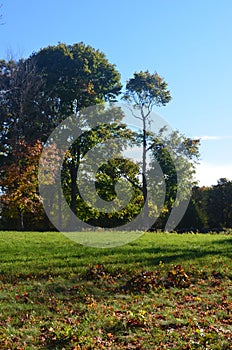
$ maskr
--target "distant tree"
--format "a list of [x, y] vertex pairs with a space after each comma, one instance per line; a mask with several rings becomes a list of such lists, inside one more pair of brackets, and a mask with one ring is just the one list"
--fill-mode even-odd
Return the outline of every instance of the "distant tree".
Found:
[[232, 182], [225, 178], [219, 179], [217, 184], [208, 189], [207, 198], [207, 211], [208, 221], [211, 228], [232, 228]]
[[201, 212], [204, 218], [204, 227], [210, 230], [228, 228], [232, 228], [232, 181], [225, 178], [218, 179], [217, 185], [213, 185], [208, 187], [196, 187], [194, 188], [192, 197], [194, 202]]
[[187, 231], [191, 230], [196, 231], [200, 231], [207, 228], [207, 218], [204, 214], [199, 208], [197, 203], [195, 202], [193, 198], [191, 198], [187, 209], [185, 213], [185, 214], [180, 222], [177, 227], [177, 230], [182, 230]]

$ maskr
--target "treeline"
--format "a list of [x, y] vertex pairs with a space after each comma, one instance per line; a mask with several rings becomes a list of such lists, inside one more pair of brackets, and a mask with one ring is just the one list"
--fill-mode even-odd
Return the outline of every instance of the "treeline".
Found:
[[[171, 99], [167, 84], [157, 73], [137, 72], [127, 83], [123, 92], [119, 73], [114, 65], [109, 62], [103, 53], [83, 43], [78, 44], [50, 46], [32, 54], [28, 59], [0, 61], [0, 196], [1, 200], [0, 215], [0, 229], [36, 230], [69, 229], [69, 216], [62, 210], [60, 199], [63, 194], [71, 210], [80, 220], [94, 227], [121, 227], [137, 218], [138, 222], [137, 228], [165, 229], [170, 216], [173, 220], [169, 226], [173, 228], [178, 224], [178, 229], [222, 227], [231, 227], [231, 202], [229, 198], [232, 183], [221, 179], [219, 184], [211, 188], [195, 188], [186, 214], [180, 224], [178, 215], [171, 216], [174, 207], [182, 204], [188, 199], [190, 186], [194, 185], [195, 165], [199, 156], [199, 140], [193, 140], [173, 130], [168, 132], [165, 126], [154, 132], [150, 129], [153, 108], [166, 105]], [[61, 162], [59, 142], [54, 143], [49, 138], [53, 130], [69, 116], [73, 116], [73, 126], [82, 130], [81, 134], [72, 141]], [[42, 152], [47, 148], [50, 159], [43, 167], [49, 175], [45, 183], [45, 192], [49, 194], [48, 205], [51, 213], [57, 213], [57, 225], [51, 222], [45, 212], [38, 182], [38, 168]], [[130, 105], [134, 116], [141, 121], [141, 130], [132, 130], [125, 122], [125, 112], [113, 103], [121, 98]], [[88, 151], [97, 146], [101, 148], [95, 153], [93, 158], [106, 159], [105, 163], [100, 165], [95, 177], [86, 165], [83, 177], [78, 177], [78, 172], [84, 164], [89, 164]], [[141, 147], [142, 153], [141, 162], [123, 157], [123, 152], [129, 147]], [[112, 203], [111, 210], [99, 210], [94, 192], [106, 203]], [[90, 106], [97, 106], [92, 115], [86, 116], [86, 109]], [[86, 189], [87, 202], [83, 197], [79, 190], [82, 185]], [[124, 184], [126, 180], [131, 185], [132, 193]], [[122, 196], [117, 196], [117, 188], [120, 188]], [[111, 149], [114, 149], [114, 157], [110, 159]], [[124, 205], [124, 200], [130, 197], [130, 201]], [[110, 146], [102, 146], [110, 140]], [[62, 187], [59, 188], [59, 172]], [[93, 127], [93, 119], [98, 119]]]
[[189, 230], [206, 232], [209, 231], [214, 231], [219, 232], [225, 229], [225, 230], [232, 227], [232, 181], [225, 178], [222, 178], [218, 180], [217, 184], [209, 187], [193, 187], [192, 197], [187, 211], [179, 226], [179, 230], [185, 230], [186, 227]]

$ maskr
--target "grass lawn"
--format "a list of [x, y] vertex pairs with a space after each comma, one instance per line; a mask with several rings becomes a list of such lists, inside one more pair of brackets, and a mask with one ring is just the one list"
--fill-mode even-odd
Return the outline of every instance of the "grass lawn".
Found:
[[232, 349], [232, 235], [146, 233], [136, 240], [124, 246], [112, 248], [94, 248], [80, 245], [70, 240], [60, 233], [54, 232], [41, 233], [35, 232], [0, 232], [0, 349], [126, 349], [215, 349], [222, 350]]

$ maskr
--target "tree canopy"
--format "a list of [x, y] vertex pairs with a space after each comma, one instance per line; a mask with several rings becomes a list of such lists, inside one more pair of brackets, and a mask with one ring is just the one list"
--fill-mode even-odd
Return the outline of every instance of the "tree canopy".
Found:
[[[135, 72], [132, 78], [128, 80], [123, 97], [130, 107], [133, 115], [141, 121], [141, 130], [135, 132], [125, 124], [123, 112], [112, 104], [105, 113], [105, 102], [115, 102], [120, 95], [122, 87], [120, 76], [115, 65], [109, 62], [104, 53], [82, 43], [72, 45], [60, 44], [43, 48], [26, 59], [14, 60], [0, 60], [0, 127], [1, 223], [9, 228], [8, 217], [12, 223], [12, 228], [28, 229], [31, 221], [40, 228], [52, 228], [44, 214], [38, 189], [38, 164], [42, 149], [51, 133], [61, 122], [71, 115], [79, 116], [78, 123], [85, 126], [84, 131], [72, 144], [67, 152], [61, 167], [62, 189], [70, 209], [83, 220], [94, 226], [109, 227], [117, 227], [133, 220], [144, 209], [144, 228], [146, 228], [146, 218], [156, 217], [159, 210], [154, 204], [157, 198], [162, 197], [165, 188], [164, 203], [160, 215], [153, 228], [164, 228], [174, 203], [183, 201], [187, 195], [186, 189], [194, 184], [195, 165], [199, 156], [199, 140], [194, 140], [175, 131], [167, 135], [165, 129], [152, 131], [153, 110], [170, 102], [171, 94], [165, 80], [156, 73], [145, 71]], [[231, 227], [231, 181], [221, 178], [217, 185], [209, 188], [194, 188], [193, 195], [182, 226], [191, 221], [193, 226], [220, 227]], [[96, 199], [91, 191], [95, 185], [96, 192], [102, 200], [120, 204], [121, 199], [117, 197], [117, 186], [121, 186], [125, 197], [129, 197], [129, 189], [123, 186], [123, 180], [128, 181], [132, 187], [132, 196], [128, 205], [115, 212], [99, 211], [83, 200], [82, 195], [79, 191], [79, 186], [84, 179], [76, 176], [83, 163], [87, 164], [84, 175], [91, 185], [88, 195], [91, 203]], [[98, 153], [106, 162], [99, 167], [95, 179], [88, 167], [88, 151], [95, 146], [99, 147]], [[99, 105], [99, 122], [97, 127], [91, 129], [91, 118], [86, 119], [83, 109], [93, 105]], [[127, 145], [134, 145], [142, 148], [141, 161], [123, 158], [123, 151]], [[54, 170], [51, 181], [56, 182], [56, 162], [59, 158], [59, 147], [53, 146], [53, 160], [48, 166]], [[113, 139], [111, 146], [115, 148], [115, 157], [109, 160], [108, 155], [110, 150], [100, 146], [109, 139]], [[59, 206], [59, 192], [54, 193], [55, 206]], [[162, 169], [162, 180], [154, 170], [159, 167]], [[181, 175], [181, 182], [177, 179]]]
[[157, 72], [152, 75], [149, 71], [141, 72], [135, 72], [133, 77], [127, 82], [126, 87], [126, 91], [124, 95], [124, 99], [132, 104], [141, 111], [141, 118], [147, 118], [152, 110], [154, 106], [163, 106], [167, 104], [171, 99], [170, 91], [167, 88], [167, 84], [162, 77], [159, 76]]

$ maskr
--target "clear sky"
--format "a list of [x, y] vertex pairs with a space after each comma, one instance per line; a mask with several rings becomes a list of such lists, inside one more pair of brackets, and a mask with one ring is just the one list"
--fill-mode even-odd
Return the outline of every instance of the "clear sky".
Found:
[[232, 0], [119, 0], [115, 1], [103, 0], [45, 0], [36, 1], [22, 0], [0, 0], [4, 24], [0, 28], [0, 58], [7, 58], [11, 54], [17, 57], [28, 57], [33, 51], [37, 51], [43, 47], [61, 42], [72, 44], [82, 41], [104, 52], [111, 63], [114, 63], [121, 74], [123, 83], [132, 76], [135, 71], [147, 69], [151, 72], [157, 71], [168, 83], [173, 99], [166, 107], [159, 108], [155, 111], [164, 117], [172, 127], [178, 129], [188, 137], [201, 137], [201, 163], [198, 168], [197, 177], [201, 185], [207, 185], [216, 184], [219, 177], [226, 177], [232, 180], [232, 18]]

